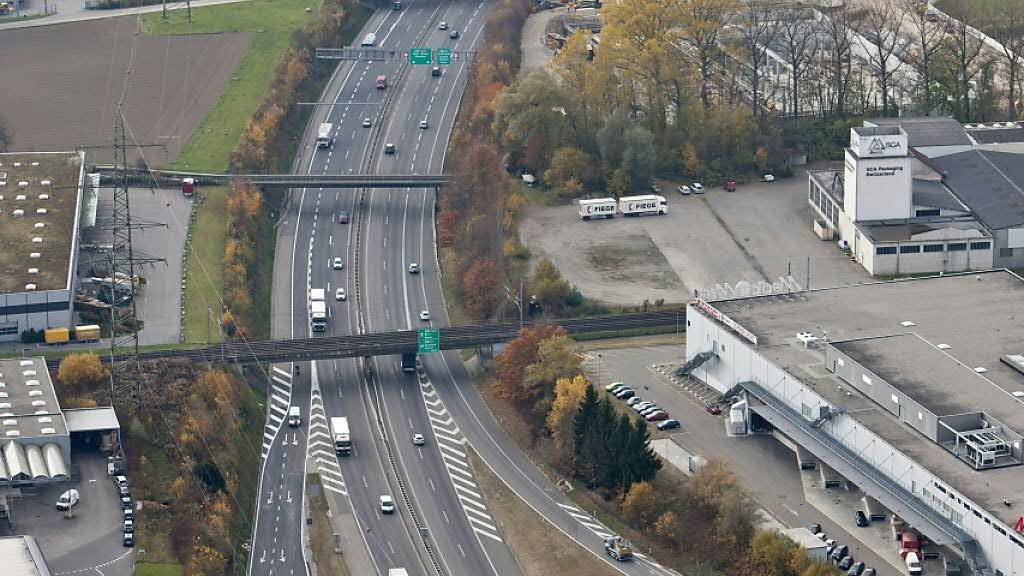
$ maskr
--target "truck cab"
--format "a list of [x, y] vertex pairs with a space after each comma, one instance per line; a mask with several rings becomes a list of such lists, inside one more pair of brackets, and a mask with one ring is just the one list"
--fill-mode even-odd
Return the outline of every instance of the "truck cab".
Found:
[[617, 561], [621, 562], [628, 561], [633, 559], [633, 555], [631, 543], [619, 536], [614, 536], [604, 540], [604, 546], [606, 553]]
[[301, 410], [299, 406], [290, 406], [288, 414], [288, 425], [291, 427], [297, 427], [301, 425]]
[[417, 353], [413, 352], [403, 352], [401, 362], [401, 370], [408, 373], [415, 372], [417, 363]]
[[334, 139], [332, 136], [333, 128], [333, 124], [329, 123], [321, 123], [318, 130], [317, 147], [323, 149], [333, 147]]

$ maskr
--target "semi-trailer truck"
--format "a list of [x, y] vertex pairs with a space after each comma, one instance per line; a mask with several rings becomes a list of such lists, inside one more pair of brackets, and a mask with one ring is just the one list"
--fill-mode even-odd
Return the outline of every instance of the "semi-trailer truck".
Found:
[[333, 131], [333, 123], [321, 123], [318, 130], [317, 145], [318, 148], [331, 148], [334, 143], [334, 139], [331, 135]]
[[614, 218], [616, 211], [616, 202], [614, 198], [600, 198], [598, 199], [582, 199], [578, 201], [579, 213], [579, 218], [586, 220], [593, 218]]
[[342, 455], [350, 455], [353, 449], [348, 422], [346, 417], [332, 417], [330, 421], [333, 440], [336, 453]]
[[643, 195], [637, 196], [620, 197], [618, 204], [619, 211], [625, 216], [631, 216], [651, 214], [663, 214], [667, 213], [667, 202], [664, 196], [656, 195]]
[[327, 314], [325, 296], [326, 298], [325, 289], [321, 288], [313, 288], [309, 290], [310, 299], [309, 305], [310, 311], [311, 327], [314, 332], [322, 332], [326, 331], [327, 319]]

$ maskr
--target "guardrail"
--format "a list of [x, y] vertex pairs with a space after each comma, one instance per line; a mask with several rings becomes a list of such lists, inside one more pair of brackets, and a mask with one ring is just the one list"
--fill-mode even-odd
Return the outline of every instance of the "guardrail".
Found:
[[[129, 169], [126, 174], [130, 182], [148, 185], [155, 183], [165, 185], [178, 186], [184, 178], [192, 178], [197, 186], [225, 184], [234, 181], [242, 181], [264, 186], [279, 186], [293, 188], [313, 188], [320, 187], [343, 188], [436, 188], [449, 184], [450, 178], [446, 175], [398, 174], [339, 174], [317, 175], [285, 174], [224, 174], [135, 169]], [[114, 166], [94, 166], [93, 170], [99, 173], [102, 183], [111, 183], [114, 175]]]

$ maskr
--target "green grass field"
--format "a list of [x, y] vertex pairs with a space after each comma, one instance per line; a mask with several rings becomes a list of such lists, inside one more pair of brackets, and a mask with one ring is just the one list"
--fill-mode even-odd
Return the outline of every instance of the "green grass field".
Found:
[[[185, 315], [183, 330], [185, 342], [197, 343], [219, 342], [216, 320], [221, 304], [223, 289], [222, 271], [226, 231], [226, 211], [225, 204], [228, 187], [209, 187], [201, 189], [205, 200], [197, 209], [196, 217], [191, 227], [191, 241], [187, 246], [185, 265], [186, 286], [184, 295]], [[214, 313], [211, 321], [211, 306]]]
[[251, 43], [220, 98], [194, 132], [179, 156], [172, 164], [172, 168], [202, 171], [225, 171], [232, 151], [248, 121], [256, 110], [270, 81], [279, 58], [289, 44], [291, 37], [316, 11], [306, 12], [306, 8], [315, 8], [319, 0], [251, 0], [244, 2], [197, 8], [192, 11], [193, 19], [191, 23], [185, 22], [179, 10], [165, 22], [159, 12], [142, 15], [143, 27], [147, 34], [158, 35], [205, 34], [227, 32], [247, 32], [251, 34]]
[[145, 563], [141, 562], [135, 565], [135, 576], [180, 576], [183, 572], [183, 567], [178, 564], [167, 564]]

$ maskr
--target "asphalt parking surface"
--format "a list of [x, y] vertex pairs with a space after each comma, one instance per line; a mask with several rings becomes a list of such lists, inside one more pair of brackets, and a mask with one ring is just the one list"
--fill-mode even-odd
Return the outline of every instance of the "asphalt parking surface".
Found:
[[[76, 483], [66, 483], [34, 489], [34, 493], [17, 499], [12, 512], [14, 533], [31, 535], [36, 538], [47, 560], [51, 573], [55, 576], [90, 573], [106, 576], [127, 576], [131, 574], [134, 557], [133, 550], [122, 545], [122, 511], [114, 483], [106, 474], [106, 459], [98, 452], [77, 445], [73, 446], [74, 462], [80, 469], [82, 479]], [[80, 501], [72, 510], [72, 518], [66, 518], [63, 512], [56, 510], [55, 504], [60, 494], [72, 487], [80, 492]]]

